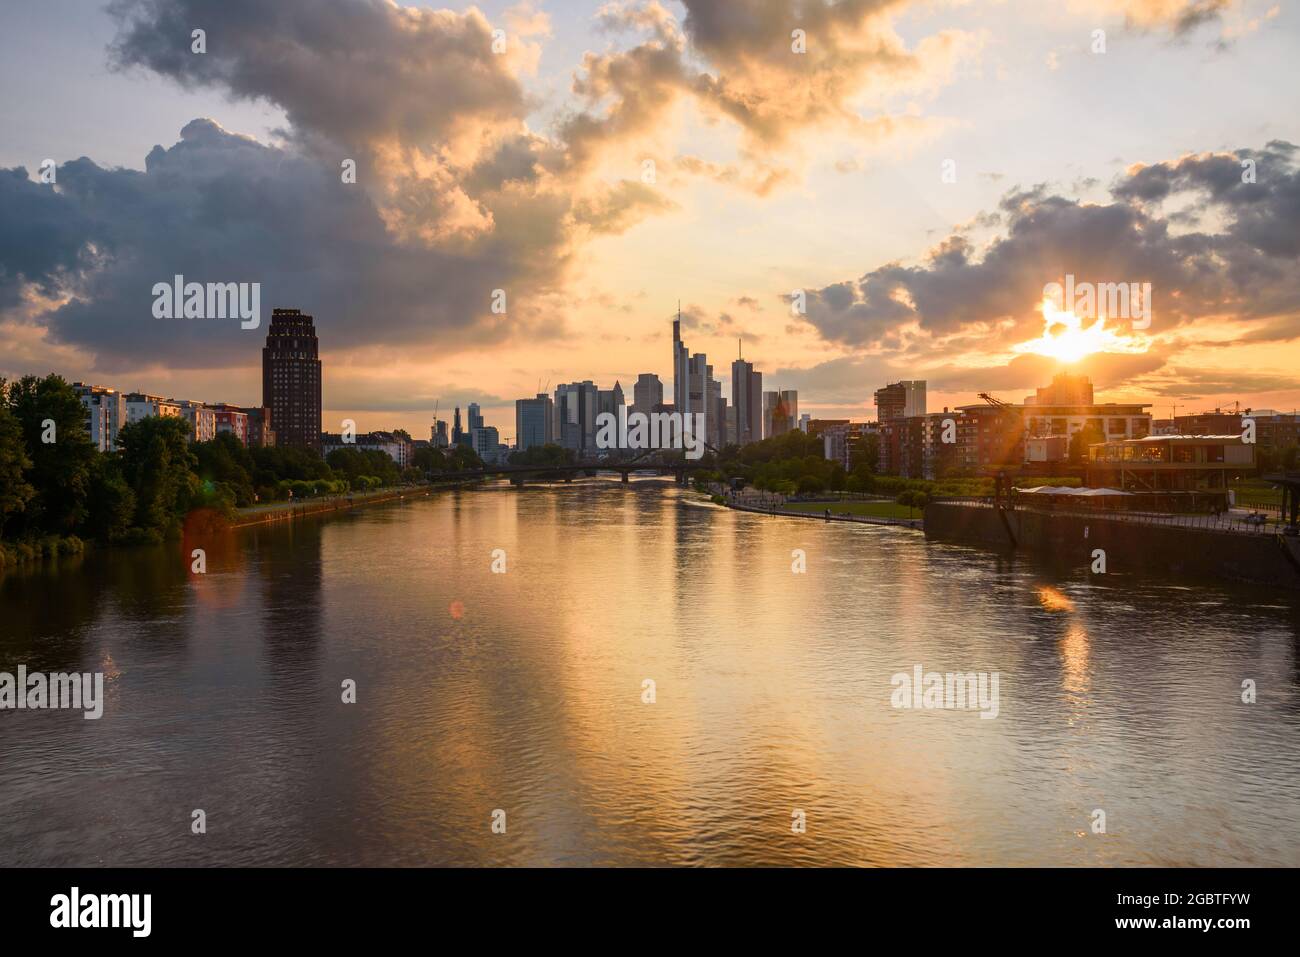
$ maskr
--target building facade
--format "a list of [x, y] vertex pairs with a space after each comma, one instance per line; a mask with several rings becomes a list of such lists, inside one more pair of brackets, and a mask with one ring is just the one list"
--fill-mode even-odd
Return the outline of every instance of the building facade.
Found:
[[732, 362], [731, 403], [735, 411], [735, 443], [741, 445], [757, 442], [766, 437], [763, 428], [763, 404], [762, 373], [755, 370], [752, 363], [739, 359]]
[[877, 411], [877, 421], [883, 424], [887, 420], [895, 418], [922, 416], [926, 414], [926, 380], [903, 380], [878, 389], [874, 394], [874, 401]]
[[72, 385], [86, 410], [86, 425], [93, 444], [102, 452], [116, 451], [119, 430], [129, 421], [126, 395], [108, 387], [89, 385], [78, 382]]
[[273, 309], [263, 353], [263, 406], [271, 409], [275, 425], [277, 444], [321, 451], [321, 364], [313, 318], [297, 309]]
[[634, 385], [634, 399], [632, 411], [639, 411], [648, 414], [663, 404], [664, 389], [661, 381], [656, 374], [648, 373], [641, 373]]
[[353, 442], [346, 442], [340, 433], [322, 433], [319, 438], [319, 446], [323, 457], [338, 449], [352, 449], [384, 452], [401, 468], [405, 468], [412, 464], [414, 447], [409, 435], [400, 429], [392, 432], [378, 431], [356, 434]]
[[551, 398], [543, 393], [539, 393], [534, 399], [516, 399], [516, 446], [520, 451], [554, 442], [554, 404]]
[[128, 393], [126, 399], [128, 422], [136, 422], [151, 416], [158, 417], [180, 416], [180, 405], [175, 401], [164, 397], [143, 393]]
[[1112, 441], [1089, 445], [1087, 479], [1090, 487], [1109, 487], [1129, 491], [1196, 491], [1222, 493], [1225, 497], [1231, 479], [1255, 468], [1254, 445], [1244, 442], [1240, 434], [1211, 436], [1168, 435]]

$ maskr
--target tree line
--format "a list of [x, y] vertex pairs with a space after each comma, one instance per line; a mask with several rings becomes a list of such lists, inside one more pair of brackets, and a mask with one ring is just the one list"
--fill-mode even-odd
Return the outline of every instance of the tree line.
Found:
[[323, 460], [314, 450], [277, 447], [247, 447], [231, 433], [220, 433], [210, 441], [194, 442], [192, 426], [180, 417], [149, 417], [121, 426], [113, 452], [99, 452], [86, 427], [86, 409], [76, 392], [60, 375], [28, 376], [10, 383], [0, 378], [0, 567], [35, 557], [82, 551], [86, 540], [121, 543], [157, 542], [178, 533], [187, 515], [204, 508], [229, 519], [237, 509], [257, 504], [390, 486], [422, 480], [424, 471], [474, 467], [479, 459], [470, 449], [418, 451], [414, 467], [401, 470], [388, 454], [378, 450], [338, 449]]

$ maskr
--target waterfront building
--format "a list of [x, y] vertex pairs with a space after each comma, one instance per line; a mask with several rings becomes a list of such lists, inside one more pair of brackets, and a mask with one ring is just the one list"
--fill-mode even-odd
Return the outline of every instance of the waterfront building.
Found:
[[926, 380], [903, 380], [877, 389], [874, 394], [874, 403], [877, 409], [877, 421], [883, 424], [888, 419], [921, 416], [926, 414]]
[[1255, 422], [1257, 444], [1262, 448], [1277, 449], [1300, 445], [1300, 415], [1280, 413], [1273, 410], [1260, 410], [1253, 412], [1247, 411], [1242, 420], [1249, 418]]
[[516, 399], [516, 448], [522, 450], [555, 442], [554, 429], [554, 402], [546, 393], [539, 393], [534, 399]]
[[842, 427], [847, 427], [851, 424], [849, 419], [810, 419], [805, 430], [808, 435], [815, 437], [821, 435], [825, 430]]
[[384, 452], [402, 469], [412, 464], [414, 447], [410, 435], [401, 429], [392, 431], [378, 431], [355, 434], [353, 442], [345, 442], [343, 436], [337, 433], [322, 433], [319, 438], [320, 452], [326, 457], [332, 452], [339, 449], [352, 449]]
[[1013, 467], [1022, 465], [1024, 461], [1025, 435], [1024, 407], [1000, 403], [962, 406], [957, 409], [957, 445], [956, 465], [959, 469], [973, 473], [986, 469]]
[[1228, 435], [1167, 435], [1110, 441], [1090, 445], [1088, 450], [1087, 481], [1089, 486], [1114, 488], [1131, 491], [1196, 491], [1222, 493], [1224, 497], [1232, 479], [1254, 469], [1255, 445], [1244, 442], [1240, 433]]
[[127, 416], [129, 422], [136, 422], [150, 416], [159, 417], [180, 416], [180, 407], [177, 401], [155, 395], [137, 392], [126, 394]]
[[215, 434], [231, 433], [245, 446], [249, 446], [249, 415], [242, 409], [222, 403], [211, 406], [215, 419]]
[[72, 385], [86, 410], [86, 425], [92, 442], [100, 452], [116, 451], [118, 432], [128, 422], [127, 399], [125, 395], [111, 388], [77, 382]]
[[[929, 413], [922, 417], [922, 477], [931, 480], [941, 478], [960, 468], [959, 449], [956, 439], [959, 414], [945, 407], [942, 412]], [[951, 442], [943, 441], [948, 435], [952, 438]]]
[[878, 471], [883, 474], [894, 475], [909, 478], [923, 478], [925, 473], [926, 431], [927, 417], [923, 415], [895, 416], [879, 421], [880, 435], [878, 458]]
[[1025, 443], [1025, 463], [1059, 463], [1068, 460], [1069, 439], [1085, 428], [1107, 440], [1145, 437], [1152, 432], [1152, 421], [1147, 404], [1125, 403], [1095, 403], [1092, 384], [1086, 376], [1061, 373], [1054, 378], [1051, 386], [1039, 388], [1034, 396], [1026, 397], [1024, 405]]
[[823, 457], [829, 460], [839, 462], [847, 472], [867, 454], [870, 437], [879, 434], [878, 425], [873, 422], [851, 422], [847, 420], [810, 420], [808, 434], [821, 437], [823, 442]]
[[277, 444], [321, 451], [321, 362], [313, 317], [297, 310], [276, 308], [273, 312], [263, 352], [263, 406], [271, 409], [274, 418]]
[[176, 402], [180, 417], [184, 418], [190, 425], [192, 430], [191, 439], [198, 442], [205, 442], [214, 438], [217, 431], [217, 417], [216, 410], [201, 402], [189, 400], [180, 400]]
[[1178, 433], [1184, 435], [1218, 435], [1241, 434], [1241, 412], [1226, 412], [1216, 409], [1210, 412], [1204, 412], [1190, 415], [1174, 416], [1174, 423]]

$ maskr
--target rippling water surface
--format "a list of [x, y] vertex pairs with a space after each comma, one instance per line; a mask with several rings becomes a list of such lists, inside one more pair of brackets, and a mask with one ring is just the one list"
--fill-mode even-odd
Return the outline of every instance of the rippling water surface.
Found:
[[[0, 711], [0, 864], [433, 864], [1300, 865], [1300, 598], [1270, 592], [1089, 574], [926, 541], [917, 532], [728, 512], [664, 483], [591, 481], [570, 486], [443, 493], [335, 517], [236, 533], [208, 547], [208, 575], [191, 577], [183, 547], [94, 553], [72, 567], [11, 573], [0, 581], [0, 669], [105, 671], [107, 704], [99, 722], [72, 712]], [[892, 675], [927, 671], [999, 673], [999, 714], [891, 708]], [[190, 834], [191, 810], [206, 811], [208, 834]], [[358, 703], [341, 703], [343, 680], [357, 681]], [[493, 809], [506, 810], [506, 834], [491, 833]], [[792, 574], [793, 549], [805, 550], [807, 574]], [[1241, 703], [1245, 678], [1257, 682], [1258, 702]], [[1106, 834], [1091, 833], [1093, 810], [1106, 811]], [[505, 550], [507, 573], [492, 573], [493, 549]], [[794, 810], [806, 813], [807, 833], [791, 833]], [[655, 703], [642, 703], [644, 679], [655, 681]]]

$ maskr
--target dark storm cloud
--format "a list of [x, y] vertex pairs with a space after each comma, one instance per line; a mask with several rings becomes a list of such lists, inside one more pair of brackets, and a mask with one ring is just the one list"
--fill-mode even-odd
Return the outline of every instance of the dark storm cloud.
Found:
[[[0, 231], [0, 310], [45, 325], [52, 340], [85, 348], [105, 371], [157, 360], [185, 368], [250, 362], [262, 334], [217, 321], [153, 319], [152, 286], [180, 273], [190, 282], [261, 282], [264, 327], [273, 306], [298, 307], [315, 314], [328, 347], [486, 345], [517, 333], [542, 338], [562, 330], [563, 303], [555, 305], [575, 248], [590, 234], [618, 232], [673, 204], [640, 182], [595, 181], [566, 159], [566, 147], [528, 132], [523, 120], [529, 109], [514, 71], [529, 54], [526, 37], [510, 36], [504, 56], [492, 52], [492, 27], [480, 12], [427, 11], [373, 0], [281, 0], [268, 4], [237, 0], [215, 4], [189, 0], [119, 0], [110, 7], [120, 27], [110, 57], [118, 68], [148, 70], [188, 87], [213, 87], [237, 98], [263, 99], [281, 108], [291, 122], [278, 149], [224, 130], [208, 119], [190, 122], [175, 145], [150, 152], [144, 172], [102, 168], [86, 157], [60, 166], [55, 188], [32, 183], [19, 171], [3, 173]], [[191, 30], [206, 30], [207, 53], [191, 53]], [[506, 315], [490, 311], [496, 289], [506, 292]], [[342, 182], [342, 161], [356, 163], [356, 183]], [[57, 308], [42, 315], [40, 298], [57, 300]]]
[[[526, 110], [522, 88], [492, 49], [492, 26], [476, 9], [463, 14], [400, 6], [380, 0], [226, 0], [116, 0], [108, 7], [121, 26], [110, 52], [118, 66], [141, 66], [191, 87], [217, 87], [244, 99], [263, 99], [283, 107], [295, 131], [326, 135], [344, 146], [393, 141], [417, 148], [445, 138], [466, 122], [510, 121]], [[191, 31], [197, 27], [206, 30], [207, 53], [191, 53]]]
[[[181, 273], [187, 281], [260, 282], [264, 324], [274, 306], [294, 306], [314, 314], [331, 348], [369, 345], [381, 332], [387, 341], [416, 342], [434, 337], [438, 326], [488, 314], [490, 289], [510, 283], [499, 257], [483, 251], [467, 256], [393, 242], [376, 208], [364, 192], [342, 186], [334, 170], [225, 131], [210, 120], [194, 120], [183, 129], [181, 140], [169, 149], [156, 148], [148, 155], [145, 172], [103, 169], [86, 158], [63, 164], [57, 171], [58, 192], [5, 175], [0, 189], [21, 197], [23, 217], [5, 216], [0, 230], [6, 291], [18, 277], [66, 293], [72, 299], [43, 318], [53, 339], [95, 352], [105, 371], [162, 360], [189, 367], [217, 366], [250, 361], [265, 329], [242, 331], [237, 323], [218, 320], [160, 320], [152, 317], [153, 285]], [[507, 323], [482, 320], [475, 326], [480, 336], [504, 335]], [[46, 248], [43, 254], [9, 255], [10, 247]], [[51, 224], [33, 235], [32, 222]]]
[[12, 309], [20, 304], [28, 284], [40, 295], [49, 297], [57, 294], [66, 277], [82, 268], [88, 256], [85, 247], [85, 237], [91, 225], [73, 200], [55, 192], [51, 186], [30, 181], [26, 169], [20, 168], [0, 172], [0, 310]]
[[[1093, 204], [1051, 194], [1043, 187], [1009, 192], [999, 204], [1007, 231], [979, 251], [959, 232], [940, 243], [920, 265], [885, 264], [854, 280], [835, 283], [808, 293], [808, 321], [828, 340], [857, 348], [888, 344], [889, 336], [912, 322], [932, 337], [946, 337], [984, 326], [989, 347], [1035, 337], [1042, 328], [1037, 308], [1045, 285], [1071, 273], [1080, 282], [1151, 282], [1154, 302], [1153, 334], [1206, 316], [1268, 321], [1282, 339], [1300, 334], [1300, 232], [1295, 227], [1300, 210], [1300, 176], [1292, 145], [1275, 141], [1260, 151], [1185, 157], [1175, 162], [1133, 168], [1113, 186], [1110, 204]], [[1225, 225], [1218, 232], [1177, 232], [1159, 204], [1177, 193], [1202, 210], [1217, 213]], [[1243, 159], [1256, 161], [1256, 183], [1242, 183]], [[1011, 326], [994, 330], [994, 324], [1008, 320]]]

